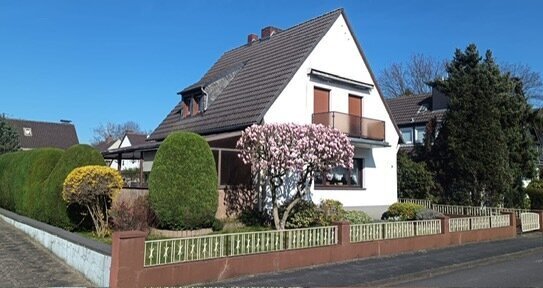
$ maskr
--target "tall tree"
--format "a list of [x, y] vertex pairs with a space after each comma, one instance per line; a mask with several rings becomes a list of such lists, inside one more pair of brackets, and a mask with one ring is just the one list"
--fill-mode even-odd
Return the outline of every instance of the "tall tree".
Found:
[[413, 54], [407, 63], [394, 63], [382, 71], [379, 77], [379, 82], [385, 96], [389, 98], [393, 98], [406, 95], [427, 93], [431, 92], [431, 87], [426, 83], [445, 76], [445, 61], [440, 60], [421, 54]]
[[97, 128], [93, 129], [94, 134], [92, 143], [97, 144], [104, 141], [115, 139], [119, 139], [124, 136], [124, 134], [128, 132], [139, 133], [145, 133], [147, 132], [140, 128], [139, 124], [133, 121], [127, 121], [127, 122], [120, 124], [109, 122], [105, 124], [105, 125], [101, 123]]
[[534, 159], [533, 146], [528, 131], [530, 108], [523, 95], [521, 82], [512, 78], [507, 74], [502, 74], [490, 51], [481, 57], [475, 45], [471, 44], [464, 51], [456, 50], [454, 58], [447, 66], [448, 78], [444, 80], [437, 80], [432, 84], [450, 97], [449, 109], [442, 127], [432, 149], [430, 165], [443, 191], [444, 200], [461, 204], [476, 205], [497, 205], [502, 204], [517, 205], [522, 193], [519, 184], [523, 177], [532, 176], [534, 171]]
[[512, 77], [518, 78], [522, 83], [522, 90], [525, 96], [532, 102], [536, 104], [541, 104], [543, 101], [543, 82], [540, 73], [532, 70], [530, 66], [523, 64], [515, 63], [517, 64], [506, 63], [502, 63], [500, 66], [501, 70], [504, 72], [510, 73]]
[[20, 147], [19, 139], [17, 131], [6, 121], [4, 116], [0, 114], [0, 155], [6, 153], [15, 151], [19, 149]]

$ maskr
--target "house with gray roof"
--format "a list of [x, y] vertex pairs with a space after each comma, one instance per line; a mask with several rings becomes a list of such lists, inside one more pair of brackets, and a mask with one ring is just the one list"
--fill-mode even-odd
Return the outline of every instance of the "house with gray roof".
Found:
[[238, 183], [250, 175], [248, 168], [241, 163], [234, 148], [242, 130], [254, 124], [276, 123], [321, 124], [337, 128], [348, 135], [355, 148], [354, 168], [349, 170], [340, 167], [320, 173], [311, 189], [312, 200], [318, 202], [322, 199], [335, 199], [352, 209], [365, 209], [377, 217], [397, 200], [396, 179], [396, 156], [400, 135], [362, 49], [343, 9], [338, 9], [286, 29], [269, 26], [262, 29], [260, 35], [250, 33], [242, 45], [224, 53], [202, 78], [178, 92], [179, 101], [151, 134], [145, 144], [110, 151], [103, 156], [112, 158], [137, 157], [152, 161], [158, 146], [171, 133], [177, 131], [192, 131], [205, 137], [212, 148], [216, 160], [220, 186]]
[[55, 148], [66, 149], [73, 145], [78, 144], [79, 142], [75, 127], [70, 121], [62, 120], [59, 122], [48, 122], [29, 120], [5, 118], [5, 121], [17, 131], [19, 138], [21, 149], [28, 150], [39, 148]]
[[448, 107], [449, 99], [446, 95], [440, 92], [436, 89], [432, 89], [432, 93], [416, 95], [408, 95], [390, 99], [386, 99], [389, 106], [393, 117], [402, 134], [403, 141], [402, 148], [409, 150], [417, 144], [423, 143], [425, 135], [426, 126], [431, 119], [435, 118], [439, 128], [443, 120]]

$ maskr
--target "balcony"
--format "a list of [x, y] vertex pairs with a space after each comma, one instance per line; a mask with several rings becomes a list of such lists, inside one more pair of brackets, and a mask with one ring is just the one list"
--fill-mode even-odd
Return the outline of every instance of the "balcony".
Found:
[[351, 137], [356, 138], [361, 138], [381, 141], [385, 141], [385, 122], [383, 121], [357, 116], [339, 112], [331, 111], [332, 112], [316, 113], [312, 115], [312, 123], [319, 124], [336, 128]]

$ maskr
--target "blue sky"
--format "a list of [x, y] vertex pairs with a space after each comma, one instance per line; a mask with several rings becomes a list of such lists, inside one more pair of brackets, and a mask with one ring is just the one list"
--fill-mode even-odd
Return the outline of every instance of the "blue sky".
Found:
[[339, 7], [343, 7], [366, 54], [373, 70], [377, 73], [393, 62], [405, 61], [414, 53], [421, 53], [438, 58], [450, 59], [455, 49], [475, 42], [481, 51], [491, 49], [498, 61], [527, 64], [539, 73], [543, 73], [543, 23], [540, 17], [543, 10], [543, 1], [466, 0], [448, 1], [380, 1], [364, 0], [342, 1], [154, 1], [38, 1], [0, 0], [0, 112], [10, 117], [49, 121], [69, 119], [75, 123], [80, 141], [87, 144], [92, 138], [92, 130], [101, 123], [135, 121], [148, 131], [154, 129], [180, 99], [176, 92], [199, 79], [224, 51], [244, 44], [249, 33], [259, 34], [261, 28], [271, 25], [286, 28]]

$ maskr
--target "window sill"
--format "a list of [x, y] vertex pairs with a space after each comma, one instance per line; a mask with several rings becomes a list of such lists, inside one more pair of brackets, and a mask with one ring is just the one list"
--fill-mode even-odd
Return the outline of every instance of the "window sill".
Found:
[[317, 190], [360, 190], [365, 191], [366, 189], [367, 188], [352, 186], [345, 186], [340, 185], [336, 186], [315, 186], [314, 189]]

